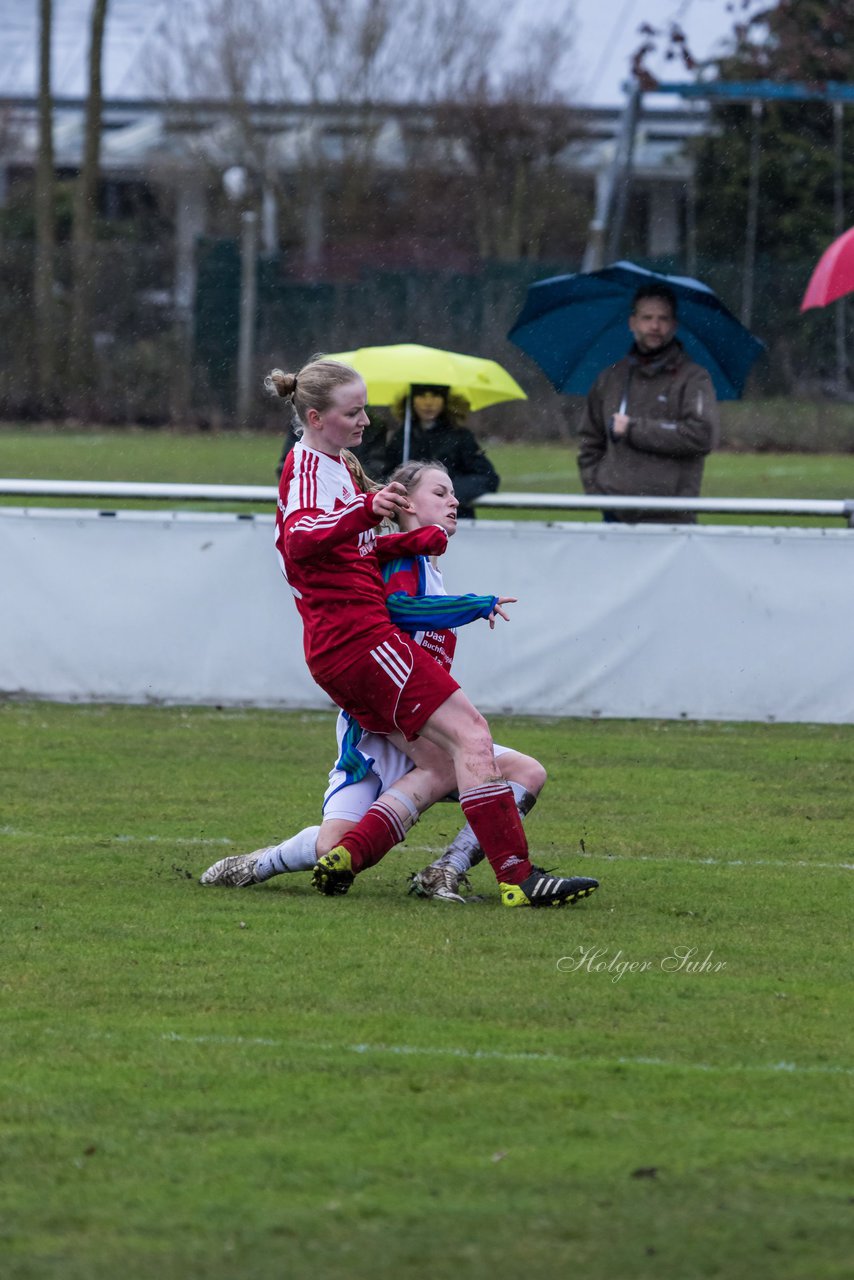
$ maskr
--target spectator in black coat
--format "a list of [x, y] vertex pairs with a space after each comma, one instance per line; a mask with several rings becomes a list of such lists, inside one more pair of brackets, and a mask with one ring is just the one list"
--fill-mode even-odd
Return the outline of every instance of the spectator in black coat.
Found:
[[[411, 428], [409, 458], [413, 460], [442, 462], [450, 475], [459, 504], [458, 515], [462, 518], [473, 518], [475, 513], [472, 501], [480, 495], [497, 491], [501, 479], [471, 431], [462, 425], [469, 410], [468, 402], [463, 397], [452, 394], [449, 387], [429, 384], [413, 384], [410, 389], [411, 401]], [[393, 433], [386, 448], [384, 474], [389, 475], [403, 460], [404, 438], [405, 397], [394, 406], [394, 413], [401, 424]]]

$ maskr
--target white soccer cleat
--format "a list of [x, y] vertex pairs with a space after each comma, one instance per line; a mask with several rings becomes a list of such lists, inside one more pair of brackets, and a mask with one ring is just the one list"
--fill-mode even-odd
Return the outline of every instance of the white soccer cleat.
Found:
[[412, 875], [408, 892], [417, 896], [448, 902], [466, 903], [466, 899], [460, 892], [461, 888], [471, 889], [471, 887], [465, 875], [456, 871], [450, 865], [433, 864]]
[[199, 883], [206, 886], [213, 885], [236, 888], [247, 887], [258, 882], [255, 876], [255, 868], [260, 856], [269, 850], [265, 848], [247, 854], [233, 855], [221, 859], [208, 868], [200, 877]]

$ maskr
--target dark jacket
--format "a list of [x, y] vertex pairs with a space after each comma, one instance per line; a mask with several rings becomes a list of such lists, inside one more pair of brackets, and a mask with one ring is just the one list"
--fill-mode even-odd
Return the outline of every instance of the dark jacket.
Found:
[[[718, 444], [719, 428], [718, 406], [709, 372], [688, 358], [680, 342], [674, 339], [663, 353], [652, 359], [633, 352], [601, 373], [589, 393], [581, 425], [578, 464], [586, 494], [699, 497], [706, 454]], [[615, 511], [616, 519], [629, 522], [648, 521], [691, 523], [695, 518], [692, 513], [667, 513]], [[630, 421], [627, 433], [615, 441], [607, 430], [612, 416], [619, 411], [624, 397]]]
[[[471, 503], [479, 495], [497, 491], [501, 479], [471, 431], [467, 428], [440, 421], [427, 430], [415, 421], [411, 425], [410, 456], [411, 460], [440, 461], [447, 468], [460, 504], [457, 514], [462, 518], [473, 518], [475, 513]], [[385, 474], [389, 475], [402, 460], [403, 446], [403, 427], [399, 427], [390, 438], [386, 452]]]

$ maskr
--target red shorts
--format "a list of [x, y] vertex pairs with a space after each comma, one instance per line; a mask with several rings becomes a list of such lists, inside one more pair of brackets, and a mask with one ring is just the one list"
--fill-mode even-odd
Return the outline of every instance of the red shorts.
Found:
[[446, 669], [430, 656], [410, 637], [392, 631], [388, 638], [383, 640], [365, 655], [331, 678], [317, 682], [338, 706], [353, 716], [365, 730], [385, 735], [400, 730], [409, 741], [413, 740], [434, 711], [460, 687]]

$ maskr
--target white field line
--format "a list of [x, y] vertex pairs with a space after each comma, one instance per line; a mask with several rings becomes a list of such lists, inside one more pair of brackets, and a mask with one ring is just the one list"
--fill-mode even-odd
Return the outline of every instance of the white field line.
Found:
[[741, 859], [729, 859], [709, 857], [702, 858], [670, 856], [593, 854], [576, 852], [573, 857], [606, 862], [637, 862], [703, 866], [714, 865], [729, 867], [752, 867], [765, 866], [786, 869], [833, 869], [854, 870], [854, 862], [815, 862], [803, 860]]
[[404, 1057], [446, 1057], [462, 1060], [513, 1063], [558, 1064], [568, 1067], [579, 1065], [609, 1068], [621, 1066], [723, 1074], [735, 1072], [830, 1075], [854, 1075], [854, 1068], [834, 1065], [800, 1065], [783, 1061], [771, 1064], [713, 1064], [682, 1062], [650, 1057], [570, 1057], [551, 1053], [517, 1052], [360, 1043], [351, 1045], [309, 1044], [295, 1045], [293, 1041], [278, 1041], [271, 1038], [231, 1036], [185, 1036], [171, 1031], [160, 1038], [164, 1041], [176, 1043], [271, 1047], [292, 1050], [296, 1047], [306, 1052], [339, 1053], [343, 1051], [356, 1054]]
[[111, 838], [114, 843], [128, 843], [133, 842], [171, 844], [186, 846], [232, 846], [235, 842], [225, 837], [210, 838], [196, 837], [180, 837], [176, 838], [153, 835], [145, 835], [141, 836], [120, 834]]
[[[596, 854], [577, 850], [572, 852], [572, 858], [601, 864], [615, 862], [676, 864], [680, 866], [767, 867], [796, 870], [809, 869], [854, 870], [854, 862], [820, 862], [804, 860], [766, 859], [738, 859], [707, 857], [702, 858], [671, 856]], [[239, 842], [227, 837], [175, 837], [152, 834], [123, 834], [93, 837], [53, 835], [49, 837], [51, 843], [96, 843], [101, 846], [117, 843], [146, 843], [193, 847], [219, 846], [245, 849], [245, 842]], [[416, 853], [434, 857], [444, 852], [445, 846], [418, 845], [407, 843], [397, 856]], [[0, 826], [0, 837], [42, 840], [48, 838], [40, 833], [29, 832], [9, 826]], [[531, 848], [535, 857], [549, 859], [550, 853]]]

